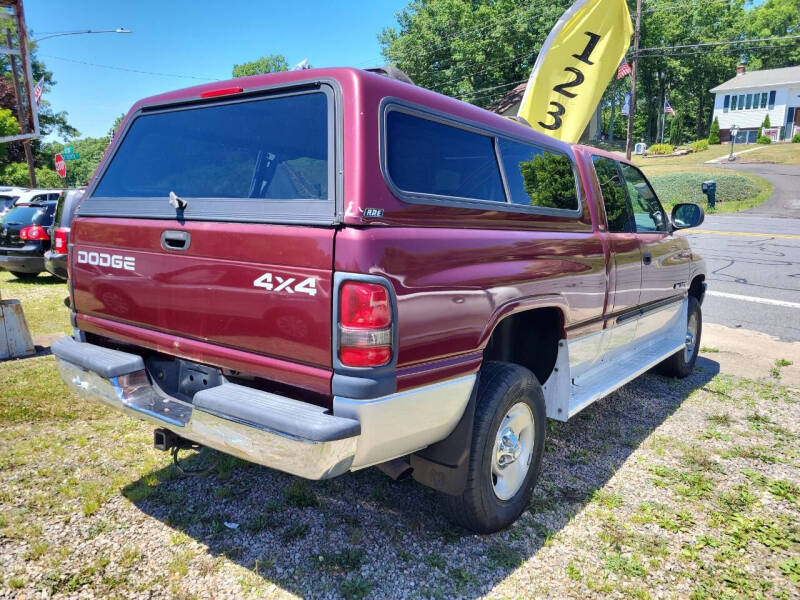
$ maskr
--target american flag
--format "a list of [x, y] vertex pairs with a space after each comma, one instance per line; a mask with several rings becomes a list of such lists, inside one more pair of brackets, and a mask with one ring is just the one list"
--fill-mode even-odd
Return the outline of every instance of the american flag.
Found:
[[34, 89], [34, 97], [37, 108], [40, 104], [40, 102], [43, 91], [44, 78], [41, 78], [37, 84]]
[[674, 116], [675, 112], [668, 101], [665, 101], [664, 112], [666, 114]]
[[618, 68], [616, 78], [617, 80], [622, 78], [628, 75], [632, 72], [629, 64], [624, 57]]

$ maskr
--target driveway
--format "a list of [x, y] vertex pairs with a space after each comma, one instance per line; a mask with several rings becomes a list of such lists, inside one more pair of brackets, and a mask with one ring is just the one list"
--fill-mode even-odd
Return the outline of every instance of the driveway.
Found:
[[774, 185], [772, 196], [759, 207], [734, 214], [708, 216], [702, 225], [688, 234], [693, 247], [707, 260], [709, 292], [704, 307], [704, 321], [734, 328], [745, 328], [769, 334], [785, 341], [800, 342], [800, 166], [768, 164], [725, 164], [720, 168], [744, 171], [762, 176]]
[[787, 217], [800, 218], [800, 166], [774, 164], [766, 163], [748, 163], [736, 164], [720, 163], [712, 166], [723, 168], [737, 170], [761, 176], [773, 183], [774, 188], [772, 196], [760, 206], [746, 211], [739, 215], [759, 215], [771, 217]]

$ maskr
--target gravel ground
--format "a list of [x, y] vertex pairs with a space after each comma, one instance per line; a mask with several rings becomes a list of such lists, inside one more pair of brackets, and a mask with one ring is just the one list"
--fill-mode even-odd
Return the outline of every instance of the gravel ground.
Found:
[[[565, 423], [550, 422], [543, 470], [530, 510], [507, 531], [485, 537], [464, 533], [439, 516], [437, 494], [412, 482], [395, 483], [373, 468], [326, 482], [307, 482], [213, 453], [189, 454], [192, 465], [217, 464], [206, 476], [180, 477], [166, 456], [152, 449], [150, 427], [70, 397], [56, 380], [51, 356], [5, 364], [0, 371], [0, 598], [394, 598], [740, 598], [800, 598], [800, 443], [800, 392], [780, 386], [780, 368], [758, 381], [717, 374], [718, 366], [709, 353], [691, 378], [679, 382], [648, 373]], [[51, 382], [42, 390], [36, 379]]]

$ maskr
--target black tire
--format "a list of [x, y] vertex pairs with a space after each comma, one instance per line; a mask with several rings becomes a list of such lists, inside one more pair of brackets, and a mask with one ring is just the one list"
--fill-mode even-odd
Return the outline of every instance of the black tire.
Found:
[[27, 273], [12, 271], [9, 272], [18, 279], [23, 280], [31, 280], [38, 277], [39, 273]]
[[689, 332], [689, 325], [694, 317], [696, 320], [696, 333], [693, 332], [693, 342], [691, 352], [689, 350], [689, 346], [679, 351], [661, 363], [657, 367], [658, 372], [666, 376], [681, 378], [685, 378], [693, 372], [699, 352], [702, 330], [702, 314], [700, 302], [695, 298], [689, 295], [688, 301], [687, 322], [687, 340]]
[[[546, 413], [543, 392], [540, 384], [532, 372], [516, 364], [497, 362], [484, 362], [480, 373], [472, 440], [468, 465], [466, 489], [460, 496], [445, 495], [445, 510], [452, 521], [465, 528], [480, 533], [492, 533], [505, 528], [514, 522], [529, 505], [532, 492], [538, 478], [544, 447]], [[495, 491], [496, 478], [492, 473], [492, 463], [496, 451], [495, 444], [501, 424], [509, 411], [520, 403], [524, 403], [531, 411], [533, 439], [530, 443], [532, 448], [528, 470], [518, 490], [507, 500], [500, 499]]]

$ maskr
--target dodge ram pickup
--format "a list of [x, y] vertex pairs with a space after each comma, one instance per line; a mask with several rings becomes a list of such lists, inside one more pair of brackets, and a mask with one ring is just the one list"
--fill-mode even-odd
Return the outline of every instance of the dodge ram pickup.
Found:
[[699, 348], [706, 265], [677, 231], [703, 222], [700, 206], [680, 203], [667, 215], [642, 171], [621, 157], [591, 147], [561, 143], [517, 122], [383, 74], [345, 67], [268, 74], [198, 86], [148, 98], [134, 105], [104, 157], [78, 209], [68, 242], [73, 335], [52, 345], [62, 377], [73, 390], [154, 425], [157, 448], [178, 450], [194, 443], [308, 479], [326, 479], [371, 466], [408, 475], [443, 494], [445, 508], [454, 522], [477, 532], [492, 532], [508, 526], [526, 509], [542, 463], [547, 418], [564, 421], [652, 367], [681, 378], [692, 372]]

